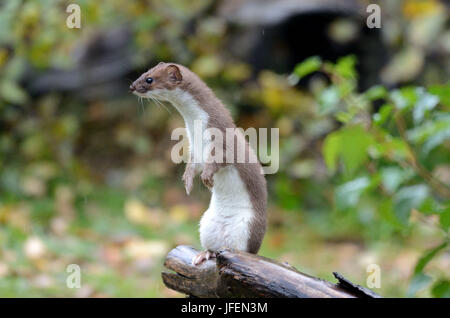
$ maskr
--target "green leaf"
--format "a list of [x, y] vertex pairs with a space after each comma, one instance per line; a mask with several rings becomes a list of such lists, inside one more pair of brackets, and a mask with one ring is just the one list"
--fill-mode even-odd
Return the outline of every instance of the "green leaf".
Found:
[[418, 87], [417, 89], [416, 87], [417, 100], [414, 106], [413, 111], [413, 119], [415, 124], [417, 124], [421, 122], [425, 116], [426, 113], [434, 108], [439, 103], [439, 99], [437, 96], [427, 93], [424, 88], [420, 87]]
[[431, 86], [428, 90], [431, 94], [436, 95], [439, 97], [440, 101], [441, 104], [448, 107], [450, 106], [450, 84], [447, 84], [443, 85], [439, 85]]
[[441, 131], [446, 131], [450, 130], [450, 117], [439, 117], [441, 118], [436, 118], [432, 120], [428, 120], [423, 123], [415, 128], [408, 130], [407, 135], [408, 139], [415, 143], [420, 144], [425, 142], [429, 138]]
[[344, 98], [348, 96], [353, 92], [355, 91], [356, 87], [356, 81], [350, 80], [345, 80], [338, 83], [336, 83], [336, 87], [337, 87], [340, 98]]
[[416, 275], [422, 273], [425, 267], [439, 252], [447, 247], [448, 243], [449, 242], [445, 242], [433, 248], [426, 252], [418, 261], [415, 267], [414, 271], [414, 275]]
[[369, 187], [370, 181], [368, 177], [361, 177], [348, 182], [341, 185], [337, 188], [335, 193], [336, 205], [339, 210], [343, 210], [347, 208], [356, 206], [363, 191]]
[[394, 212], [401, 222], [405, 224], [407, 223], [410, 215], [411, 209], [419, 207], [422, 203], [429, 195], [429, 190], [427, 186], [422, 184], [401, 188], [394, 196]]
[[400, 138], [393, 137], [389, 135], [385, 139], [384, 141], [375, 144], [374, 147], [380, 155], [378, 156], [383, 156], [391, 160], [393, 159], [397, 161], [406, 159], [409, 160], [413, 158], [410, 150], [406, 142]]
[[413, 112], [413, 119], [415, 124], [419, 123], [424, 119], [427, 112], [428, 112], [437, 106], [439, 102], [439, 97], [435, 95], [430, 94], [422, 87], [403, 87], [405, 88], [398, 89], [391, 92], [390, 96], [395, 105], [397, 109], [402, 110], [407, 110], [412, 108]]
[[447, 207], [440, 215], [440, 223], [444, 230], [446, 231], [449, 229], [450, 225], [450, 207]]
[[346, 56], [339, 59], [338, 60], [335, 66], [335, 71], [340, 75], [345, 78], [350, 79], [355, 79], [357, 76], [356, 67], [355, 69], [356, 63], [356, 57], [352, 55], [348, 56]]
[[351, 175], [363, 164], [368, 160], [368, 153], [367, 151], [370, 146], [375, 143], [374, 139], [361, 125], [356, 125], [354, 126], [347, 126], [338, 131], [328, 135], [324, 142], [323, 151], [325, 162], [330, 172], [334, 172], [336, 169], [338, 159], [340, 158], [344, 164], [347, 173]]
[[328, 114], [334, 112], [337, 108], [340, 98], [338, 89], [334, 86], [330, 86], [322, 91], [319, 96], [318, 100], [320, 108], [319, 107], [320, 113], [321, 115]]
[[340, 151], [340, 139], [339, 131], [331, 133], [327, 136], [324, 142], [323, 149], [324, 160], [327, 167], [329, 171], [333, 173], [336, 171], [336, 167], [338, 158]]
[[440, 145], [446, 140], [450, 138], [450, 117], [443, 115], [438, 114], [434, 114], [433, 119], [428, 120], [422, 123], [421, 125], [407, 131], [408, 139], [412, 142], [416, 144], [424, 144], [421, 150], [424, 155], [426, 155], [432, 150]]
[[365, 131], [363, 127], [358, 125], [359, 126], [353, 126], [347, 127], [342, 131], [341, 136], [341, 156], [346, 168], [348, 173], [352, 174], [363, 164], [367, 161], [368, 157], [368, 148], [375, 142], [373, 137]]
[[377, 126], [380, 126], [384, 124], [392, 113], [393, 108], [394, 108], [392, 104], [385, 104], [380, 108], [379, 112], [374, 114], [373, 117], [374, 121]]
[[436, 282], [433, 286], [431, 292], [432, 296], [436, 298], [450, 298], [450, 281], [444, 280], [443, 280]]
[[440, 214], [444, 212], [445, 208], [437, 201], [432, 197], [428, 197], [420, 206], [418, 209], [421, 213], [429, 215], [434, 214]]
[[378, 212], [381, 218], [385, 221], [399, 230], [406, 228], [404, 224], [400, 222], [393, 212], [393, 205], [391, 200], [385, 200], [380, 203], [380, 204], [378, 208]]
[[448, 129], [439, 131], [433, 135], [429, 138], [427, 140], [424, 144], [422, 149], [422, 153], [426, 155], [432, 150], [438, 146], [443, 144], [444, 141], [450, 139], [450, 126]]
[[431, 249], [424, 254], [418, 261], [415, 267], [413, 277], [412, 277], [408, 291], [408, 296], [411, 297], [415, 295], [419, 291], [427, 287], [431, 282], [431, 278], [423, 273], [423, 271], [426, 266], [440, 251], [444, 249], [448, 246], [448, 242], [444, 242], [436, 247]]
[[397, 89], [395, 90], [390, 93], [390, 96], [396, 108], [400, 110], [406, 110], [410, 108], [416, 103], [417, 99], [417, 92], [415, 87], [403, 87], [405, 88]]
[[428, 286], [429, 286], [432, 281], [431, 277], [422, 273], [415, 275], [412, 277], [407, 293], [407, 297], [411, 297], [415, 296], [418, 292], [424, 289]]
[[339, 122], [344, 123], [344, 124], [349, 122], [354, 118], [354, 114], [350, 113], [351, 112], [340, 111], [335, 114], [336, 121], [337, 119]]
[[294, 69], [294, 74], [298, 76], [300, 78], [302, 78], [309, 74], [319, 70], [322, 64], [322, 60], [317, 56], [313, 56], [296, 65]]
[[402, 183], [414, 176], [414, 171], [410, 169], [404, 169], [394, 166], [386, 167], [381, 169], [381, 175], [382, 183], [385, 189], [390, 193], [394, 193]]
[[387, 89], [385, 87], [380, 85], [376, 85], [367, 90], [364, 94], [366, 97], [367, 98], [372, 101], [375, 100], [381, 99], [386, 97], [388, 93]]

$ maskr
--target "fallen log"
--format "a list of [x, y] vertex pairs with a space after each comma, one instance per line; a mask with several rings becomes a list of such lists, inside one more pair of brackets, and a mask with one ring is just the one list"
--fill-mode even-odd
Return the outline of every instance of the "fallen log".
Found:
[[164, 265], [167, 270], [162, 272], [162, 280], [167, 287], [190, 296], [199, 297], [280, 297], [303, 298], [348, 298], [359, 297], [374, 298], [381, 297], [368, 289], [352, 283], [337, 273], [333, 273], [338, 280], [337, 285], [332, 283], [300, 272], [293, 267], [264, 257], [239, 251], [223, 250], [217, 253], [216, 259], [211, 259], [198, 266], [191, 265], [192, 259], [199, 251], [189, 246], [181, 245], [170, 251], [166, 258]]

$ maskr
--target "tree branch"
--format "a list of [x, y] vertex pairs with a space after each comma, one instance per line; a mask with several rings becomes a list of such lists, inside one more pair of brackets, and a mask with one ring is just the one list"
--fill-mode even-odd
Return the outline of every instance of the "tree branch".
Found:
[[338, 280], [338, 284], [333, 284], [327, 281], [307, 275], [298, 271], [293, 267], [287, 264], [283, 264], [267, 258], [243, 252], [234, 252], [227, 249], [219, 252], [216, 259], [209, 260], [198, 266], [191, 264], [192, 258], [200, 252], [189, 246], [178, 246], [167, 255], [164, 265], [169, 271], [162, 271], [162, 278], [167, 287], [188, 295], [198, 297], [280, 297], [303, 298], [342, 298], [361, 297], [372, 298], [380, 296], [361, 286], [352, 283], [337, 273], [333, 273]]

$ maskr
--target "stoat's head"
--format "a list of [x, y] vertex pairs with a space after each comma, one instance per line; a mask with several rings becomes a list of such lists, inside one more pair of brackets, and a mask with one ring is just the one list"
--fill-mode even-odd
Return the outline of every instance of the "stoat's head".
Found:
[[180, 68], [177, 64], [161, 62], [143, 74], [130, 85], [130, 91], [136, 95], [141, 97], [161, 99], [163, 100], [167, 99], [177, 86], [182, 82], [183, 78]]

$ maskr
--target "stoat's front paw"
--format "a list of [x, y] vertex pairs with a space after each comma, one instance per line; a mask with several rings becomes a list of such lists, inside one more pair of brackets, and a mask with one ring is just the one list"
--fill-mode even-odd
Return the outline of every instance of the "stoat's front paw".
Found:
[[195, 169], [191, 168], [193, 167], [188, 166], [185, 171], [183, 175], [182, 180], [184, 181], [186, 192], [189, 195], [193, 187], [193, 181], [195, 177]]
[[202, 173], [201, 179], [204, 185], [210, 189], [212, 189], [212, 188], [214, 184], [213, 180], [213, 176], [204, 176]]
[[214, 184], [213, 177], [214, 177], [215, 169], [209, 165], [205, 165], [201, 175], [201, 179], [204, 185], [210, 189], [212, 189], [212, 188]]
[[193, 258], [192, 263], [193, 265], [197, 266], [203, 263], [203, 262], [216, 257], [215, 253], [207, 250], [208, 251], [204, 251], [198, 254]]

